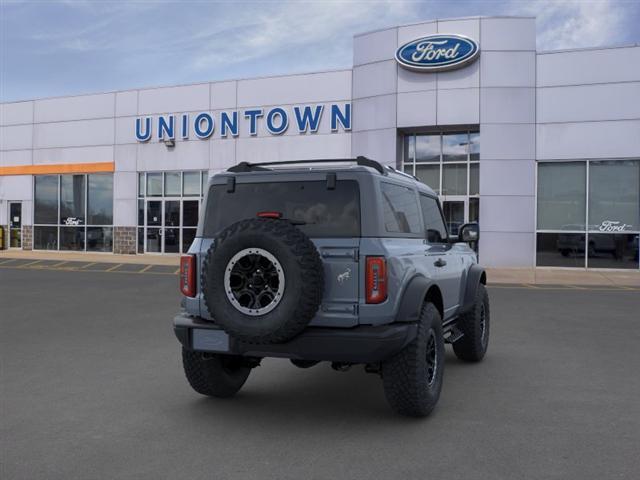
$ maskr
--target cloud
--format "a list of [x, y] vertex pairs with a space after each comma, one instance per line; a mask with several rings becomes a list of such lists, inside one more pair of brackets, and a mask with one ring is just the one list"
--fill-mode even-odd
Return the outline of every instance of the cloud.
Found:
[[[252, 12], [242, 13], [234, 18], [235, 31], [226, 33], [224, 47], [194, 59], [192, 66], [195, 70], [203, 70], [224, 63], [240, 63], [285, 51], [304, 49], [309, 60], [330, 51], [335, 55], [335, 51], [332, 47], [339, 43], [342, 47], [345, 41], [350, 42], [353, 34], [365, 30], [390, 26], [405, 21], [416, 8], [415, 2], [387, 1], [356, 2], [340, 1], [316, 2], [286, 2], [269, 5], [256, 14]], [[345, 58], [351, 58], [347, 46], [344, 50], [346, 55], [337, 63], [344, 65]], [[207, 27], [215, 32], [215, 24]], [[206, 33], [201, 32], [200, 37], [207, 37]]]
[[533, 15], [537, 17], [537, 44], [539, 50], [545, 50], [600, 46], [612, 44], [613, 39], [618, 38], [625, 29], [624, 25], [627, 14], [627, 7], [634, 8], [630, 2], [616, 2], [612, 0], [579, 1], [541, 0], [530, 2], [513, 1], [510, 7], [511, 12], [516, 14]]

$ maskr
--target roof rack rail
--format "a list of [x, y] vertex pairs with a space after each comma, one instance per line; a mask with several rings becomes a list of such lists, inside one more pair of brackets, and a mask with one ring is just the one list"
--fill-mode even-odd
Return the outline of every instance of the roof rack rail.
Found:
[[387, 172], [383, 166], [378, 162], [362, 156], [354, 158], [330, 159], [297, 160], [274, 162], [265, 162], [257, 163], [241, 162], [238, 164], [227, 169], [227, 172], [237, 173], [257, 171], [266, 171], [271, 170], [266, 166], [292, 165], [305, 164], [336, 163], [355, 163], [360, 166], [366, 166], [374, 169], [383, 175], [387, 175]]

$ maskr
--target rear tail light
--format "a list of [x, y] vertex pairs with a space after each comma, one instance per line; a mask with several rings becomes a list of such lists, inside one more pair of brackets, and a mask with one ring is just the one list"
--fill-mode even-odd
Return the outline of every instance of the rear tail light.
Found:
[[196, 293], [195, 288], [196, 280], [195, 282], [196, 274], [196, 257], [192, 255], [181, 256], [180, 263], [180, 290], [182, 294], [188, 297], [195, 297]]
[[261, 218], [266, 218], [279, 219], [283, 216], [280, 212], [272, 211], [262, 211], [264, 212], [259, 212], [258, 211], [257, 216]]
[[383, 302], [387, 297], [387, 278], [386, 261], [384, 257], [366, 257], [366, 276], [365, 280], [366, 286], [366, 303], [371, 304], [377, 304]]

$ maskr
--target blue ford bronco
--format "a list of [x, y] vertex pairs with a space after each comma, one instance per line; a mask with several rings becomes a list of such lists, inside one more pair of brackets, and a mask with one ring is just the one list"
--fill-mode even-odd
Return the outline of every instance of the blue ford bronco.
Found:
[[230, 397], [240, 390], [251, 371], [265, 357], [289, 358], [296, 367], [307, 368], [326, 360], [338, 371], [363, 363], [367, 372], [380, 374], [389, 405], [401, 415], [427, 416], [438, 402], [443, 380], [445, 343], [450, 343], [459, 359], [470, 362], [482, 361], [488, 347], [490, 314], [485, 270], [477, 264], [477, 255], [468, 244], [479, 241], [478, 224], [464, 224], [455, 238], [449, 235], [437, 195], [416, 178], [361, 156], [355, 159], [298, 161], [254, 164], [243, 162], [210, 179], [195, 240], [180, 264], [181, 313], [174, 318], [174, 331], [182, 346], [183, 367], [188, 381], [196, 393], [216, 397]]

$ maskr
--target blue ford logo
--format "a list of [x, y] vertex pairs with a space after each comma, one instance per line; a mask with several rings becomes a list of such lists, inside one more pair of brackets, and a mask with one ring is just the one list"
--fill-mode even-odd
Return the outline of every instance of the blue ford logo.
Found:
[[428, 72], [441, 71], [459, 68], [475, 60], [479, 54], [479, 45], [473, 40], [464, 36], [452, 34], [436, 34], [417, 39], [403, 45], [396, 51], [396, 60], [402, 66], [410, 70]]

